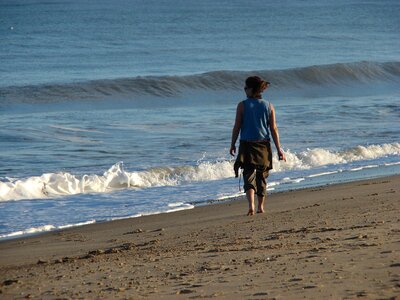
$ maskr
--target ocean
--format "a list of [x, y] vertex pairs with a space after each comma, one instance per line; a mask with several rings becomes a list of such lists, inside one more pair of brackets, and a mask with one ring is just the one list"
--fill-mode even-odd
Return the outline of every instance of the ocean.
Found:
[[377, 1], [238, 1], [192, 1], [76, 1], [12, 1], [2, 0], [0, 7], [0, 240], [96, 222], [182, 210], [242, 196], [241, 182], [233, 176], [233, 158], [229, 155], [230, 139], [237, 104], [245, 98], [243, 87], [246, 76], [259, 75], [272, 83], [264, 96], [275, 105], [282, 146], [287, 156], [287, 162], [274, 161], [274, 168], [268, 180], [269, 193], [400, 174], [400, 4], [397, 0]]

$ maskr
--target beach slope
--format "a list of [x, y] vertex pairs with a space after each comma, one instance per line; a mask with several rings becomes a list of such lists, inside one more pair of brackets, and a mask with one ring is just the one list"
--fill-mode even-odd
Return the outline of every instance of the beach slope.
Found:
[[247, 218], [247, 205], [244, 199], [177, 212], [89, 225], [30, 237], [0, 242], [0, 299], [38, 298], [43, 299], [189, 299], [208, 298], [239, 299], [400, 299], [400, 175], [376, 179], [274, 194], [267, 199], [266, 213]]

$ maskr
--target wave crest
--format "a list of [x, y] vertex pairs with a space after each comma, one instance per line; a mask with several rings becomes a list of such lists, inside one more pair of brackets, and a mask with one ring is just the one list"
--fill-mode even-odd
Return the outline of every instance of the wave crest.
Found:
[[184, 92], [193, 91], [200, 91], [236, 90], [241, 88], [246, 77], [252, 75], [257, 74], [267, 79], [273, 83], [273, 88], [277, 90], [292, 88], [317, 87], [321, 88], [328, 85], [347, 86], [357, 83], [383, 82], [400, 83], [400, 62], [388, 62], [384, 63], [372, 62], [356, 62], [354, 63], [341, 63], [280, 70], [248, 71], [217, 71], [194, 75], [180, 76], [153, 76], [100, 80], [62, 84], [51, 84], [32, 86], [13, 86], [0, 89], [0, 98], [2, 103], [39, 103], [58, 102], [74, 100], [107, 99], [113, 98], [130, 99], [144, 96], [159, 97], [169, 97], [178, 96]]

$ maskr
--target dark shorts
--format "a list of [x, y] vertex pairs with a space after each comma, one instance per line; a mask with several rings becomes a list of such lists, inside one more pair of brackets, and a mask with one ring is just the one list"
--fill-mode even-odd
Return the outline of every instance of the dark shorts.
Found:
[[257, 195], [262, 197], [266, 195], [267, 178], [269, 174], [269, 169], [261, 166], [253, 165], [249, 164], [251, 165], [245, 165], [243, 169], [244, 189], [245, 192], [250, 189], [253, 189]]

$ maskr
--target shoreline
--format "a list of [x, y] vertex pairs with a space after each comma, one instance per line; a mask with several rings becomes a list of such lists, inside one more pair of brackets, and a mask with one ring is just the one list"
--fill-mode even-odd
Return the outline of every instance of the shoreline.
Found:
[[392, 297], [400, 294], [400, 276], [398, 272], [400, 266], [399, 189], [400, 175], [364, 180], [269, 194], [266, 204], [266, 213], [247, 218], [247, 200], [229, 200], [180, 211], [98, 223], [37, 234], [0, 241], [0, 293], [5, 297], [20, 299], [27, 297], [53, 299], [58, 297], [77, 298], [170, 298], [205, 297], [271, 299], [275, 298], [296, 299], [303, 296], [313, 299], [323, 298]]
[[[217, 204], [221, 204], [233, 201], [239, 201], [245, 199], [245, 195], [243, 191], [241, 195], [230, 196], [223, 199], [211, 200], [204, 202], [197, 202], [193, 203], [189, 202], [188, 205], [194, 206], [193, 207], [162, 212], [151, 213], [140, 215], [136, 215], [124, 217], [116, 217], [106, 220], [89, 220], [80, 222], [76, 224], [67, 224], [56, 227], [51, 224], [49, 224], [37, 227], [29, 228], [6, 234], [2, 237], [0, 235], [0, 243], [17, 239], [21, 239], [45, 234], [88, 225], [105, 223], [128, 219], [138, 218], [161, 214], [168, 214], [183, 210], [190, 210], [197, 207], [207, 206]], [[342, 181], [335, 179], [331, 183], [309, 184], [304, 186], [300, 186], [289, 184], [289, 188], [281, 190], [279, 184], [277, 189], [268, 190], [268, 195], [311, 189], [355, 182], [366, 180], [370, 180], [395, 176], [400, 175], [391, 171], [391, 174], [381, 175], [367, 175], [356, 177]], [[15, 234], [19, 232], [25, 232], [34, 229], [39, 230], [37, 229], [47, 226], [55, 227], [50, 229], [29, 233]], [[326, 174], [329, 176], [332, 174]]]

